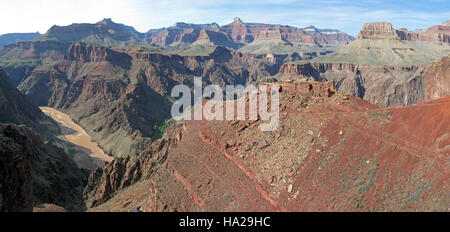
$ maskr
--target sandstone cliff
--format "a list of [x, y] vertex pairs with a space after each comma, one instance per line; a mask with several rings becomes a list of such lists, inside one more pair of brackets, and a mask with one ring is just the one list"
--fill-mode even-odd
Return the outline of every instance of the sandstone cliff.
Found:
[[377, 22], [375, 23], [367, 23], [362, 25], [362, 28], [360, 32], [357, 36], [356, 38], [357, 40], [368, 39], [376, 40], [379, 39], [400, 40], [400, 38], [397, 32], [394, 28], [391, 23], [383, 22]]
[[441, 98], [446, 96], [450, 96], [450, 57], [448, 56], [438, 61], [433, 62], [433, 63], [427, 70], [425, 74], [425, 100], [431, 100]]

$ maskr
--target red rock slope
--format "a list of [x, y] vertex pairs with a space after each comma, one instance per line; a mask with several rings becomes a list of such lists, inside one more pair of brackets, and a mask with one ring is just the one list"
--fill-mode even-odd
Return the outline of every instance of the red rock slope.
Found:
[[296, 87], [291, 83], [282, 85], [280, 101], [280, 125], [277, 131], [261, 132], [258, 127], [259, 121], [186, 121], [183, 126], [173, 126], [164, 137], [156, 142], [138, 157], [118, 159], [91, 175], [85, 195], [91, 211], [126, 211], [139, 206], [145, 211], [423, 211], [448, 211], [449, 202], [449, 189], [450, 109], [450, 97], [409, 107], [389, 108], [377, 107], [357, 98], [338, 95], [330, 85], [301, 83]]

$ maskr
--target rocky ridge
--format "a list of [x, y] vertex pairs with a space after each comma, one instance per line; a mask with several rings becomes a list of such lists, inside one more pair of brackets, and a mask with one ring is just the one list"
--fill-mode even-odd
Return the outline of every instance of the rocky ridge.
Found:
[[[134, 158], [119, 159], [91, 175], [85, 194], [90, 211], [128, 211], [134, 208], [139, 208], [144, 211], [400, 211], [446, 211], [449, 204], [445, 196], [447, 185], [442, 184], [446, 177], [444, 152], [448, 149], [443, 142], [450, 131], [439, 119], [448, 118], [448, 98], [419, 105], [401, 108], [381, 108], [356, 98], [342, 95], [333, 91], [329, 84], [313, 82], [282, 83], [280, 101], [280, 121], [279, 130], [268, 133], [259, 131], [259, 121], [185, 121], [182, 126], [174, 125], [163, 138], [154, 143], [146, 152]], [[318, 90], [313, 92], [330, 94], [312, 96], [308, 86]], [[426, 115], [430, 120], [416, 120]], [[413, 133], [417, 136], [413, 140], [409, 136]]]

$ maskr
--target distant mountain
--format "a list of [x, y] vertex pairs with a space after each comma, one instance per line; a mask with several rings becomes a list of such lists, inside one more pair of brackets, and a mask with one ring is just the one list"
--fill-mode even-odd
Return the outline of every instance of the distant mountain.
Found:
[[[423, 33], [418, 35], [406, 34], [404, 30], [396, 30], [390, 23], [384, 22], [364, 24], [355, 41], [333, 53], [306, 61], [299, 61], [291, 63], [283, 64], [278, 75], [278, 79], [312, 78], [319, 81], [334, 81], [339, 92], [350, 95], [359, 97], [372, 103], [384, 106], [400, 106], [416, 104], [425, 101], [425, 85], [427, 66], [434, 61], [450, 54], [450, 44], [444, 41], [440, 41], [438, 36], [431, 39]], [[432, 90], [439, 93], [439, 90]]]
[[[240, 18], [235, 18], [233, 22], [224, 26], [220, 26], [215, 23], [209, 24], [195, 24], [177, 23], [172, 27], [147, 31], [145, 42], [152, 43], [162, 46], [185, 46], [194, 45], [200, 41], [207, 41], [215, 45], [222, 45], [230, 48], [237, 49], [244, 53], [261, 54], [273, 53], [274, 54], [286, 54], [299, 53], [300, 57], [309, 58], [328, 53], [336, 50], [343, 45], [347, 44], [355, 38], [337, 30], [327, 29], [318, 29], [312, 26], [303, 29], [289, 26], [255, 23], [244, 23]], [[210, 34], [205, 38], [204, 34]]]
[[8, 73], [14, 84], [18, 85], [31, 74], [38, 65], [50, 65], [62, 60], [71, 43], [80, 42], [89, 43], [107, 47], [134, 48], [158, 53], [171, 54], [206, 55], [214, 51], [217, 46], [222, 46], [245, 53], [267, 55], [265, 54], [288, 55], [297, 59], [308, 59], [333, 52], [354, 38], [340, 31], [328, 29], [318, 29], [312, 26], [304, 29], [287, 26], [251, 23], [243, 23], [240, 19], [236, 19], [231, 24], [220, 26], [216, 23], [204, 24], [175, 23], [172, 27], [150, 30], [145, 33], [141, 33], [129, 26], [114, 22], [110, 19], [104, 19], [96, 23], [76, 23], [66, 26], [53, 26], [45, 33], [29, 41], [23, 41], [6, 45], [0, 49], [0, 66]]
[[382, 22], [363, 24], [361, 31], [353, 42], [348, 45], [343, 47], [334, 53], [329, 55], [316, 58], [311, 62], [334, 63], [346, 63], [361, 64], [384, 65], [428, 65], [435, 60], [445, 56], [450, 53], [450, 45], [445, 36], [445, 30], [441, 30], [444, 26], [435, 26], [431, 27], [422, 33], [414, 33], [403, 30], [397, 30], [389, 23]]
[[32, 40], [37, 37], [40, 36], [40, 33], [36, 32], [37, 33], [11, 33], [0, 35], [0, 48], [8, 44], [13, 44], [22, 41]]
[[39, 40], [55, 40], [61, 42], [87, 42], [105, 45], [106, 46], [117, 46], [124, 45], [124, 43], [139, 42], [144, 38], [144, 34], [138, 32], [132, 27], [121, 24], [115, 23], [110, 19], [104, 19], [94, 24], [84, 23], [79, 24], [75, 23], [68, 26], [52, 26], [47, 32], [36, 39]]

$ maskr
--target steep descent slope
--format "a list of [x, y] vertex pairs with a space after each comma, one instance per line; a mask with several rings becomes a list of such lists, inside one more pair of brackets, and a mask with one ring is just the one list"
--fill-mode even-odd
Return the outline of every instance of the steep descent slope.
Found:
[[[46, 203], [57, 204], [71, 210], [83, 210], [81, 191], [87, 180], [87, 172], [79, 168], [72, 159], [64, 150], [52, 144], [63, 143], [54, 138], [59, 132], [54, 122], [46, 116], [22, 94], [14, 87], [4, 72], [0, 71], [0, 117], [1, 157], [1, 182], [3, 204], [6, 208], [0, 207], [2, 211], [30, 211], [30, 206]], [[20, 126], [16, 124], [25, 124]], [[40, 132], [39, 136], [36, 131]]]
[[335, 93], [330, 84], [316, 83], [294, 83], [282, 84], [280, 100], [280, 124], [277, 131], [261, 132], [258, 127], [259, 121], [186, 121], [183, 126], [173, 126], [164, 137], [156, 142], [138, 157], [119, 159], [92, 174], [84, 193], [91, 211], [127, 211], [138, 206], [145, 211], [401, 211], [448, 211], [449, 200], [447, 192], [449, 185], [448, 158], [450, 102], [449, 98], [414, 106], [398, 108], [380, 108], [359, 99]]
[[80, 170], [75, 163], [62, 149], [58, 148], [50, 143], [44, 143], [39, 135], [35, 133], [32, 129], [23, 125], [9, 124], [0, 123], [0, 129], [1, 171], [0, 175], [2, 199], [4, 207], [0, 207], [0, 211], [29, 211], [35, 206], [46, 203], [56, 204], [65, 208], [71, 211], [81, 211], [85, 209], [84, 203], [82, 197], [82, 189], [86, 184], [88, 172], [85, 170]]

